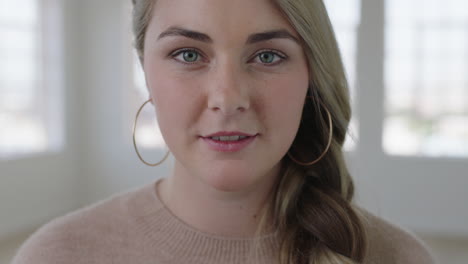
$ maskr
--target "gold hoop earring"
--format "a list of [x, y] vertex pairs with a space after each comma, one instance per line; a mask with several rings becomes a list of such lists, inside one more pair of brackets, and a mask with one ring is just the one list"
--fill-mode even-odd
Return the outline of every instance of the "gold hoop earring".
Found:
[[330, 125], [329, 132], [329, 137], [327, 145], [325, 149], [322, 153], [318, 158], [311, 162], [303, 162], [299, 161], [293, 157], [291, 153], [288, 150], [288, 153], [287, 153], [290, 159], [296, 163], [303, 166], [309, 166], [315, 164], [321, 160], [325, 155], [328, 151], [331, 145], [333, 134], [333, 125], [332, 118], [330, 112], [321, 101], [320, 104], [327, 112], [328, 117], [329, 121], [329, 127]]
[[162, 160], [156, 163], [150, 163], [145, 161], [142, 157], [138, 150], [136, 142], [136, 131], [137, 121], [141, 111], [147, 103], [151, 102], [151, 99], [150, 99], [143, 103], [143, 104], [139, 109], [137, 112], [134, 122], [133, 129], [133, 144], [137, 155], [142, 162], [147, 165], [150, 166], [154, 167], [159, 165], [165, 161], [168, 157], [170, 153], [168, 150]]

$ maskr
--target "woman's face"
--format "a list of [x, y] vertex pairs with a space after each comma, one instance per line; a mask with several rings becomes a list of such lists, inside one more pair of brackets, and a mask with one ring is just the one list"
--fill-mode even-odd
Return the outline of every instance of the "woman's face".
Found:
[[[287, 152], [297, 132], [309, 81], [307, 62], [297, 33], [269, 0], [157, 0], [153, 12], [145, 40], [144, 68], [151, 97], [155, 106], [160, 127], [166, 142], [176, 160], [176, 171], [183, 172], [186, 176], [195, 177], [219, 190], [228, 191], [239, 191], [273, 179], [278, 173], [281, 159]], [[226, 139], [237, 140], [236, 135], [249, 137], [235, 141], [221, 141]], [[213, 136], [234, 136], [229, 138], [210, 138]]]

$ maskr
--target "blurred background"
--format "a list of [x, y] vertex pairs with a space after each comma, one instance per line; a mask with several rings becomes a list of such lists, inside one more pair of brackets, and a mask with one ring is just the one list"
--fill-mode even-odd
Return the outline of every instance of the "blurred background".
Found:
[[[141, 70], [132, 47], [130, 0], [0, 0], [0, 263], [8, 263], [19, 245], [37, 228], [54, 218], [112, 195], [168, 175], [172, 160], [156, 168], [147, 167], [138, 160], [132, 145], [132, 123], [138, 107], [148, 98]], [[416, 233], [429, 246], [440, 263], [468, 264], [468, 0], [325, 0], [342, 52], [351, 88], [354, 116], [346, 147], [346, 156], [357, 187], [356, 199], [359, 204], [375, 214]], [[138, 123], [138, 142], [146, 159], [158, 161], [166, 151], [150, 106]]]

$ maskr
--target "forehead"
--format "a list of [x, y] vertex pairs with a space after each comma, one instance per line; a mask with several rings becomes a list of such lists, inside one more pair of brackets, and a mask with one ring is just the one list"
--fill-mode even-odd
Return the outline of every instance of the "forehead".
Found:
[[286, 29], [293, 35], [297, 37], [298, 35], [284, 16], [271, 0], [157, 0], [153, 12], [153, 16], [150, 27], [154, 33], [162, 32], [168, 28], [174, 26], [187, 28], [206, 33], [213, 38], [214, 42], [219, 41], [224, 37], [224, 41], [234, 41], [240, 37], [245, 42], [245, 37], [253, 32], [260, 32], [275, 29]]

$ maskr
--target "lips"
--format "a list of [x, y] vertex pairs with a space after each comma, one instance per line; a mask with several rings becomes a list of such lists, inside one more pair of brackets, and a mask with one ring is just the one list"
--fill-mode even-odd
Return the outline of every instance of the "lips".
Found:
[[218, 133], [211, 134], [205, 137], [201, 137], [210, 149], [219, 152], [236, 152], [241, 150], [245, 148], [255, 141], [258, 134], [251, 134], [240, 132], [216, 132]]
[[254, 134], [250, 134], [242, 132], [234, 131], [230, 132], [225, 131], [214, 133], [203, 137], [208, 138], [214, 137], [229, 136], [237, 136], [252, 137], [256, 135]]
[[248, 137], [246, 136], [242, 136], [236, 135], [234, 136], [222, 136], [216, 137], [218, 136], [210, 137], [210, 138], [216, 141], [237, 141], [242, 140]]

